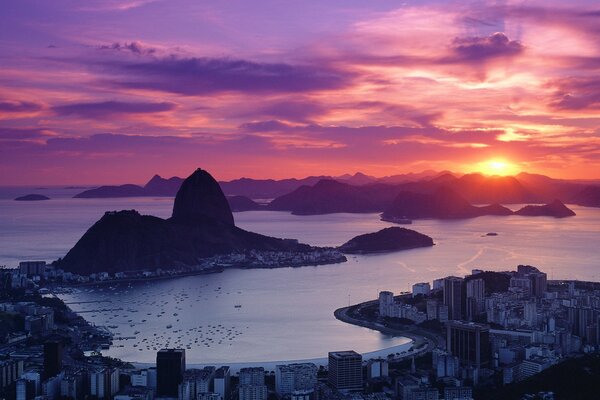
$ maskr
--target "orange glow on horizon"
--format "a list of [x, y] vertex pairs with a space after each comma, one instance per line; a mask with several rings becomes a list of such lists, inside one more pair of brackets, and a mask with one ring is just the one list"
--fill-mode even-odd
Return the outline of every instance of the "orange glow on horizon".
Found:
[[478, 163], [473, 169], [486, 175], [490, 175], [507, 176], [519, 174], [519, 170], [518, 166], [504, 159], [498, 158], [494, 159], [488, 160]]

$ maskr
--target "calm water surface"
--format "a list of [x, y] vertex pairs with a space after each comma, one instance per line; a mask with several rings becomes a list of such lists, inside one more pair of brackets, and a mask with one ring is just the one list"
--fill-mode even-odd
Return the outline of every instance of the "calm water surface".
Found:
[[[600, 280], [600, 254], [597, 248], [600, 231], [600, 209], [571, 206], [578, 215], [567, 219], [512, 217], [486, 217], [457, 221], [418, 220], [410, 227], [434, 238], [435, 247], [381, 255], [351, 256], [347, 263], [326, 266], [261, 270], [229, 270], [224, 273], [126, 285], [87, 288], [63, 297], [68, 302], [93, 301], [70, 305], [93, 323], [112, 327], [117, 337], [136, 337], [118, 342], [107, 354], [133, 361], [152, 362], [155, 358], [154, 350], [167, 345], [187, 348], [187, 357], [190, 362], [209, 363], [302, 359], [323, 357], [330, 350], [349, 349], [366, 352], [405, 343], [405, 339], [387, 337], [376, 332], [341, 323], [333, 318], [333, 311], [341, 306], [375, 298], [379, 290], [404, 291], [414, 283], [453, 274], [464, 275], [474, 268], [497, 270], [514, 269], [517, 264], [527, 263], [537, 266], [554, 278]], [[10, 199], [14, 192], [0, 191], [0, 230], [0, 264], [14, 266], [22, 259], [52, 260], [65, 254], [91, 224], [107, 210], [136, 209], [143, 213], [168, 218], [174, 200], [165, 198], [94, 199], [70, 199], [73, 191], [53, 189], [52, 200], [41, 202], [16, 202]], [[257, 212], [235, 213], [236, 223], [242, 228], [273, 236], [293, 238], [315, 245], [339, 245], [355, 235], [375, 231], [391, 224], [379, 221], [377, 214], [340, 214], [300, 217], [281, 212]], [[484, 236], [488, 232], [497, 232], [499, 236]]]

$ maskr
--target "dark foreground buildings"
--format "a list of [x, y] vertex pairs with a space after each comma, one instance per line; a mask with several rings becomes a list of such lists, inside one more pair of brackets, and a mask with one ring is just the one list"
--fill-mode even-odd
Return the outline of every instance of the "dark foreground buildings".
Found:
[[157, 360], [156, 364], [157, 368], [157, 397], [170, 397], [179, 398], [179, 386], [183, 380], [183, 375], [185, 371], [185, 349], [162, 349], [157, 354]]

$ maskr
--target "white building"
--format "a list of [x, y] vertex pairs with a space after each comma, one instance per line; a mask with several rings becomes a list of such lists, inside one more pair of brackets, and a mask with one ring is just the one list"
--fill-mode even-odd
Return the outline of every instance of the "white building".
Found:
[[412, 286], [412, 297], [416, 297], [418, 295], [422, 295], [427, 296], [430, 294], [431, 288], [429, 283], [417, 283]]
[[317, 365], [310, 363], [294, 363], [296, 364], [282, 365], [277, 365], [275, 371], [275, 375], [276, 391], [279, 396], [283, 396], [290, 395], [294, 392], [301, 391], [313, 390], [317, 383]]

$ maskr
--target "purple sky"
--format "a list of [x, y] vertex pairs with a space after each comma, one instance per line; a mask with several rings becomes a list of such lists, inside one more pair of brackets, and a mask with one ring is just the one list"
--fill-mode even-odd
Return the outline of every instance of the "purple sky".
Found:
[[44, 1], [3, 1], [0, 20], [0, 184], [143, 183], [153, 174], [185, 176], [196, 167], [206, 168], [219, 179], [300, 177], [312, 174], [341, 174], [359, 171], [378, 176], [429, 169], [506, 174], [523, 170], [568, 178], [600, 178], [600, 5], [595, 1], [524, 1], [464, 2], [440, 1], [229, 1], [209, 2], [166, 0], [66, 0]]

